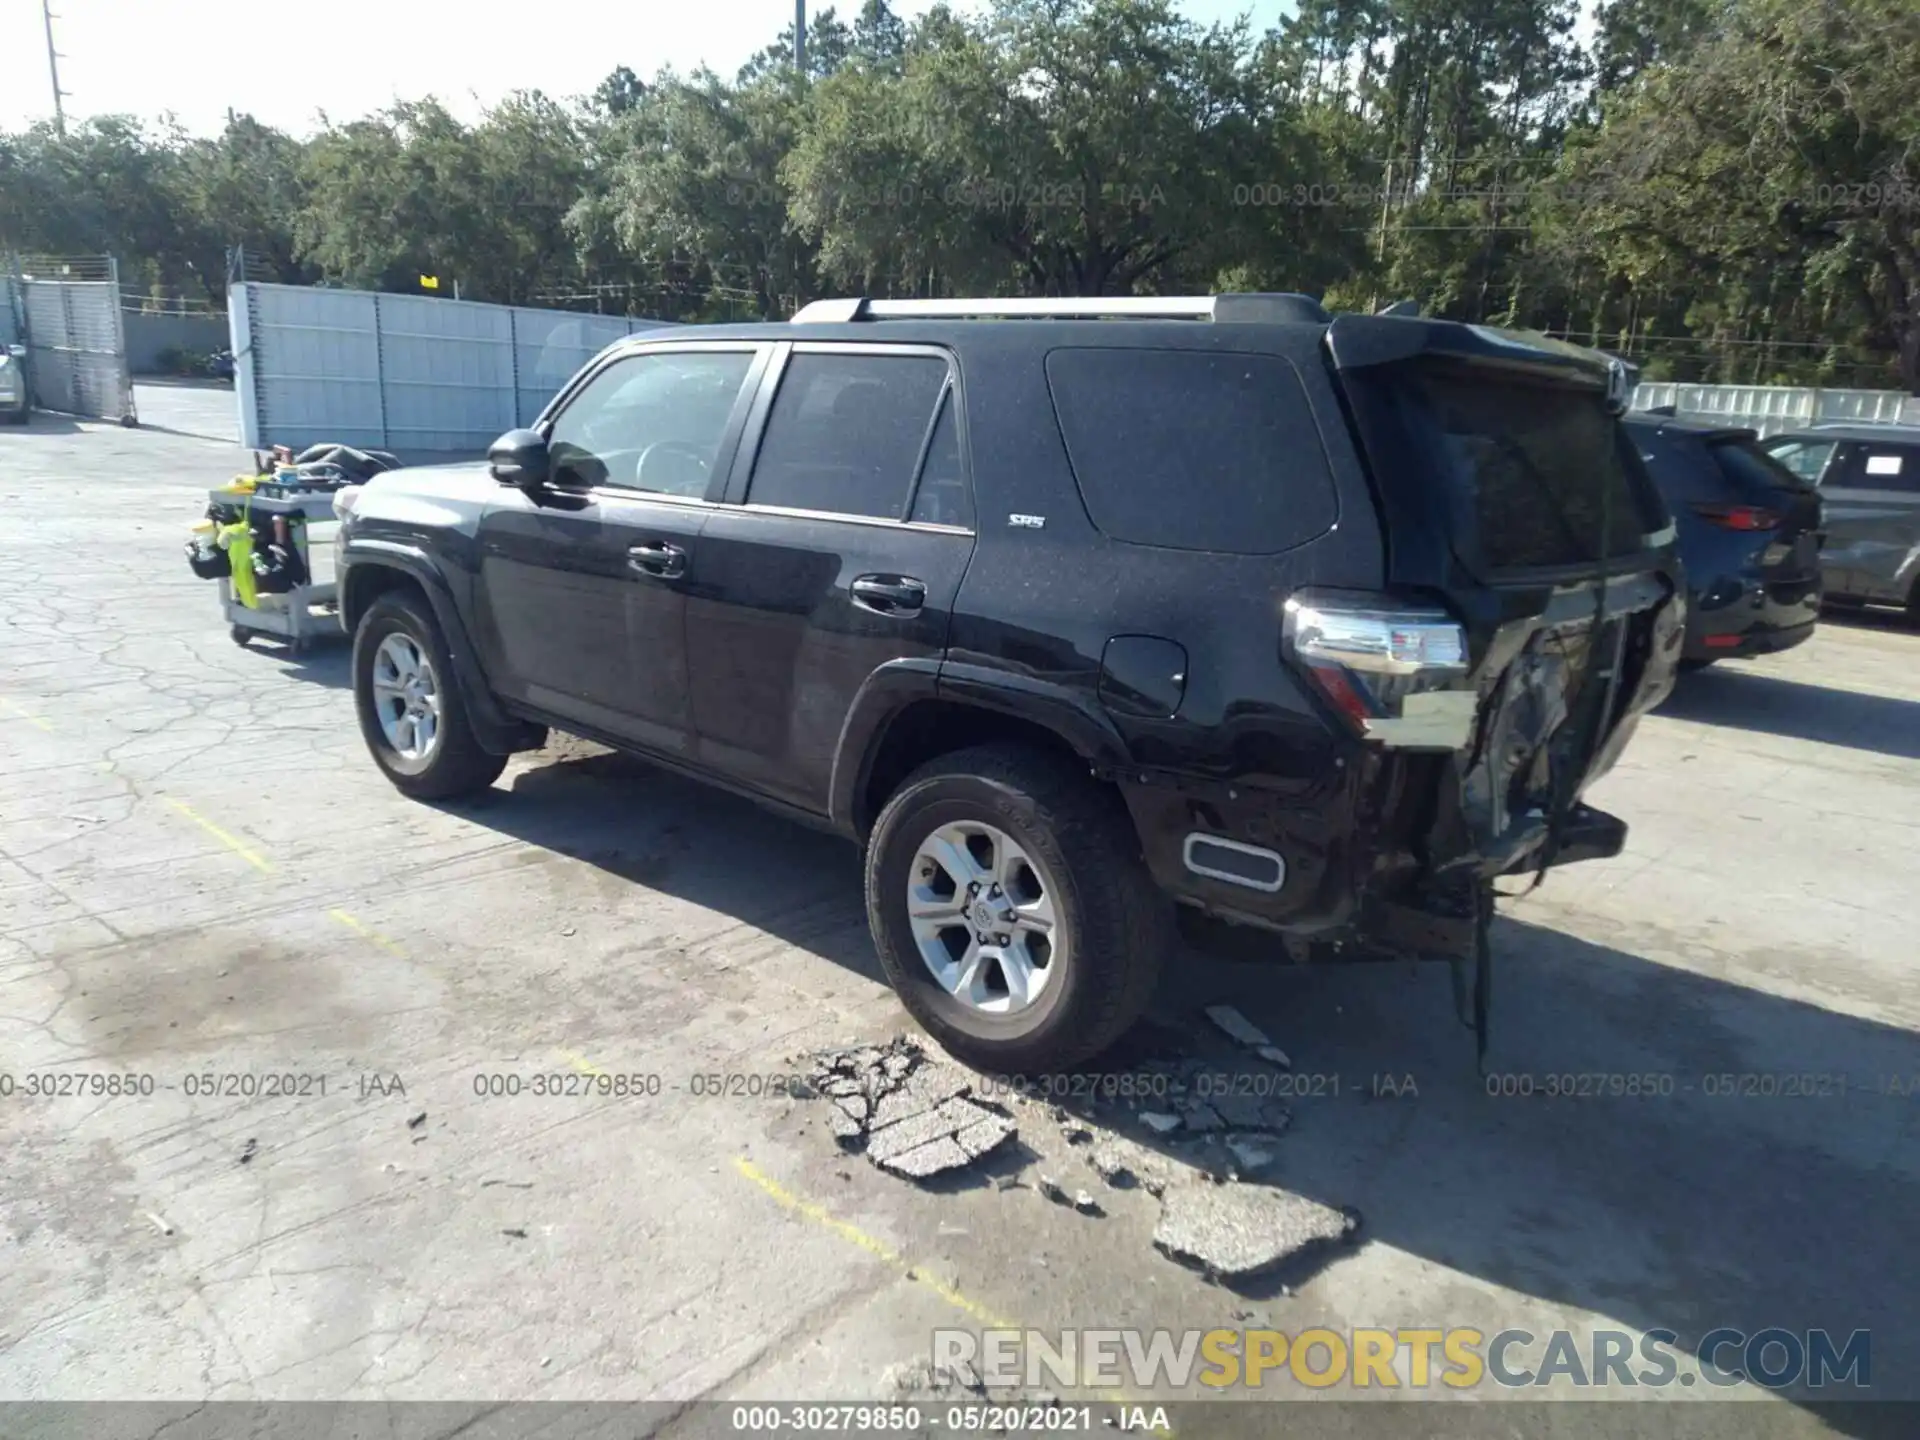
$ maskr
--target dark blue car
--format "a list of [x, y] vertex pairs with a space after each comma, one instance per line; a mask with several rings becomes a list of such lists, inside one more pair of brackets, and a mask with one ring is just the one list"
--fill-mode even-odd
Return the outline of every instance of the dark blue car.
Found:
[[1815, 630], [1822, 593], [1822, 503], [1816, 490], [1761, 450], [1756, 432], [1644, 412], [1627, 416], [1625, 426], [1675, 518], [1681, 555], [1688, 576], [1689, 606], [1683, 665], [1697, 669], [1718, 660], [1779, 651], [1804, 643]]

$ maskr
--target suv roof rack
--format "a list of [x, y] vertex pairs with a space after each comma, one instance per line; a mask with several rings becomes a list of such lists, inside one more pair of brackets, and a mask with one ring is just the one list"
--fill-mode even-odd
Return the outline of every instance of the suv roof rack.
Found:
[[818, 300], [805, 305], [793, 316], [792, 324], [839, 323], [889, 319], [984, 319], [988, 318], [1127, 319], [1185, 319], [1227, 323], [1329, 323], [1333, 317], [1314, 298], [1298, 293], [1230, 293], [1205, 296], [1170, 296], [971, 298], [917, 300], [877, 300], [864, 297]]

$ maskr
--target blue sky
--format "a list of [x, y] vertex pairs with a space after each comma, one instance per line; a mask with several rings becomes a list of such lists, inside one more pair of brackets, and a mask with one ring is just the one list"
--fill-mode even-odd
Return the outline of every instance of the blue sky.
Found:
[[[299, 134], [317, 129], [319, 111], [343, 121], [403, 98], [436, 94], [465, 117], [514, 88], [538, 88], [559, 96], [589, 90], [618, 63], [647, 76], [668, 63], [684, 71], [703, 61], [728, 74], [790, 21], [793, 0], [543, 0], [454, 4], [441, 0], [326, 0], [314, 5], [237, 0], [54, 0], [61, 80], [70, 117], [117, 111], [153, 116], [170, 110], [195, 133], [217, 132], [229, 105]], [[52, 113], [41, 0], [0, 0], [0, 129], [16, 129]], [[1202, 23], [1247, 14], [1263, 30], [1292, 6], [1285, 0], [1178, 0], [1181, 10]], [[930, 0], [895, 0], [898, 13], [912, 17]], [[845, 16], [858, 8], [853, 0], [838, 7]]]

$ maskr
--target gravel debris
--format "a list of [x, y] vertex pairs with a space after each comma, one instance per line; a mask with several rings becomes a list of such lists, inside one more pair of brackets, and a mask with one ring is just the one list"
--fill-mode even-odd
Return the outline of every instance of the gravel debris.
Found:
[[1270, 1270], [1310, 1248], [1349, 1241], [1360, 1225], [1357, 1213], [1339, 1210], [1282, 1189], [1256, 1185], [1188, 1183], [1169, 1188], [1162, 1200], [1162, 1211], [1153, 1244], [1172, 1259], [1198, 1267], [1213, 1277], [1228, 1279], [1251, 1277]]
[[1167, 1134], [1180, 1128], [1182, 1122], [1180, 1116], [1163, 1112], [1141, 1111], [1138, 1118], [1146, 1126], [1158, 1134]]
[[1231, 1094], [1212, 1097], [1209, 1103], [1212, 1109], [1228, 1127], [1239, 1129], [1252, 1129], [1261, 1127], [1265, 1123], [1266, 1103], [1261, 1096]]
[[1271, 1164], [1276, 1157], [1276, 1152], [1270, 1145], [1277, 1137], [1261, 1134], [1232, 1135], [1225, 1144], [1243, 1172], [1260, 1171]]
[[1269, 1037], [1235, 1008], [1228, 1005], [1214, 1005], [1206, 1008], [1205, 1013], [1214, 1024], [1236, 1041], [1250, 1048], [1272, 1046]]
[[1258, 1046], [1256, 1052], [1260, 1058], [1282, 1069], [1291, 1071], [1292, 1063], [1286, 1052], [1275, 1046], [1269, 1045]]

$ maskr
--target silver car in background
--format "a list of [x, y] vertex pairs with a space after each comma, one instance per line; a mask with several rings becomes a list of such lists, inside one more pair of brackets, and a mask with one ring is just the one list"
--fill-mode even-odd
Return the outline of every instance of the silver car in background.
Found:
[[1823, 503], [1825, 540], [1820, 551], [1827, 601], [1903, 605], [1910, 619], [1920, 623], [1920, 426], [1824, 424], [1777, 434], [1761, 443], [1772, 458], [1819, 488]]

